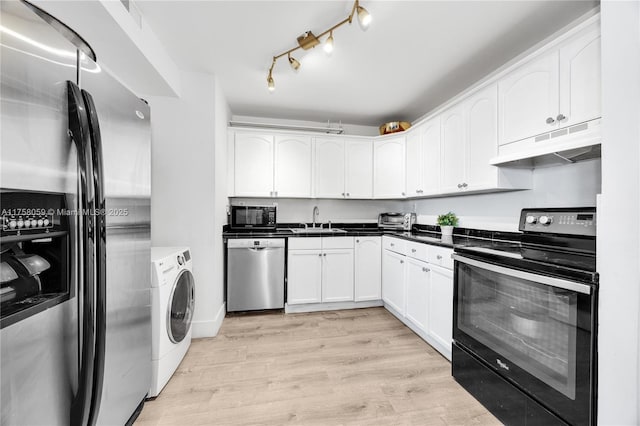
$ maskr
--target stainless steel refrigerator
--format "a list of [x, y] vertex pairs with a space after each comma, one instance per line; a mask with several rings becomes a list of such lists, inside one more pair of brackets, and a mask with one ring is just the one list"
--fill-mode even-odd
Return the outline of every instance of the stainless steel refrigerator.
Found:
[[24, 1], [2, 1], [0, 29], [0, 211], [0, 381], [0, 425], [124, 425], [140, 410], [150, 386], [151, 364], [150, 271], [150, 142], [149, 107], [114, 78], [79, 35], [59, 21]]

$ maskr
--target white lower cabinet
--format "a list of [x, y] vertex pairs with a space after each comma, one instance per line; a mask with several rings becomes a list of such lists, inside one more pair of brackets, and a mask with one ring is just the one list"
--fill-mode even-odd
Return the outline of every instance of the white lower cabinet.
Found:
[[287, 303], [291, 305], [316, 303], [354, 301], [354, 260], [353, 237], [330, 237], [316, 238], [289, 238], [287, 277]]
[[288, 252], [288, 274], [287, 303], [292, 304], [320, 303], [322, 295], [322, 252], [320, 249], [312, 250], [290, 250]]
[[422, 330], [426, 332], [428, 329], [428, 310], [430, 283], [430, 269], [428, 263], [409, 258], [406, 262], [406, 317]]
[[331, 250], [324, 250], [322, 254], [322, 302], [333, 302], [354, 301], [354, 276], [353, 272], [354, 266], [354, 249], [333, 249]]
[[388, 305], [401, 315], [405, 315], [405, 256], [385, 249], [382, 255], [382, 296], [384, 303]]
[[450, 360], [451, 355], [453, 320], [453, 271], [434, 265], [430, 265], [430, 287], [427, 311], [428, 309], [427, 331], [429, 336], [433, 339], [437, 349]]
[[[391, 237], [384, 237], [382, 286], [384, 303], [396, 316], [450, 361], [451, 357], [453, 312], [453, 264], [451, 257], [453, 249], [411, 242]], [[396, 252], [391, 250], [400, 247]]]
[[354, 255], [355, 302], [378, 300], [382, 299], [381, 278], [382, 271], [381, 264], [381, 237], [376, 236], [370, 237], [356, 237]]

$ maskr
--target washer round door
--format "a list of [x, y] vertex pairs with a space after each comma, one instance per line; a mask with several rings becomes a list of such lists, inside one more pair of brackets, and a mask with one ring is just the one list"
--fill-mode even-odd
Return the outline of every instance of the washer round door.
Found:
[[187, 270], [183, 270], [175, 281], [169, 300], [167, 312], [167, 332], [171, 341], [176, 344], [182, 341], [186, 336], [191, 325], [194, 307], [194, 281], [192, 273]]

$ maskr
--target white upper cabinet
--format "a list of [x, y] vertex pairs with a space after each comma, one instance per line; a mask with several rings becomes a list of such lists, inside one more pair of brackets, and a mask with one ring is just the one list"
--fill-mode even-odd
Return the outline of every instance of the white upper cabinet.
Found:
[[373, 196], [373, 142], [370, 140], [360, 140], [356, 139], [352, 140], [346, 139], [345, 144], [345, 198], [371, 199]]
[[422, 152], [422, 186], [420, 195], [430, 195], [440, 193], [441, 165], [441, 121], [439, 116], [431, 119], [423, 124], [420, 129]]
[[233, 150], [234, 152], [234, 163], [233, 161], [235, 196], [262, 197], [268, 197], [273, 196], [273, 183], [274, 171], [273, 167], [274, 143], [274, 137], [271, 135], [248, 133], [241, 133], [237, 132], [234, 136]]
[[466, 136], [464, 110], [463, 105], [459, 104], [446, 111], [441, 115], [442, 139], [442, 149], [441, 188], [442, 192], [454, 192], [462, 188], [465, 177]]
[[566, 117], [561, 121], [560, 127], [568, 126], [591, 120], [601, 116], [601, 58], [600, 28], [597, 24], [583, 30], [561, 45], [560, 50], [560, 106], [559, 113]]
[[275, 136], [275, 161], [274, 188], [275, 196], [280, 197], [311, 197], [312, 193], [311, 182], [312, 158], [312, 142], [310, 137], [296, 135], [288, 136]]
[[422, 143], [421, 139], [420, 128], [416, 127], [406, 137], [406, 193], [409, 197], [422, 195], [420, 194], [422, 183]]
[[374, 198], [403, 198], [405, 195], [405, 137], [401, 136], [377, 141], [374, 145]]
[[318, 198], [348, 198], [371, 199], [373, 195], [373, 153], [371, 140], [332, 138], [315, 138], [315, 176], [314, 183], [315, 187], [314, 196]]
[[500, 143], [507, 143], [527, 138], [542, 133], [548, 132], [554, 128], [558, 105], [559, 94], [558, 53], [554, 51], [543, 55], [510, 73], [499, 82], [500, 121]]
[[345, 195], [345, 144], [344, 140], [336, 138], [329, 138], [325, 139], [319, 138], [315, 138], [315, 196], [319, 198], [343, 198]]
[[498, 151], [497, 134], [498, 119], [497, 86], [493, 84], [473, 95], [464, 102], [464, 107], [466, 122], [466, 170], [464, 182], [462, 182], [462, 188], [466, 190], [482, 189], [499, 185], [496, 179], [498, 168], [489, 164], [490, 159], [496, 156]]
[[406, 136], [406, 194], [408, 197], [430, 195], [439, 193], [440, 188], [441, 154], [441, 133], [440, 116], [437, 116], [417, 126]]
[[500, 129], [500, 144], [507, 144], [551, 132], [556, 129], [563, 128], [595, 119], [601, 117], [601, 73], [600, 27], [597, 21], [586, 26], [547, 52], [536, 57], [505, 76], [499, 81]]

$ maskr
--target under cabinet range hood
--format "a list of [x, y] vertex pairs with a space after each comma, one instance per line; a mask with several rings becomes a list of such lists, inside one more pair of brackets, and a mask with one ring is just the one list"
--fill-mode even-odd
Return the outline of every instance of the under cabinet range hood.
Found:
[[499, 146], [499, 155], [490, 160], [490, 164], [503, 167], [520, 168], [533, 168], [542, 166], [572, 163], [601, 157], [601, 119], [597, 119], [547, 133], [530, 138]]

